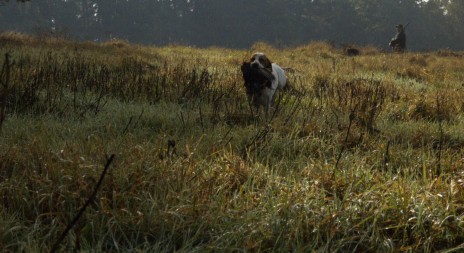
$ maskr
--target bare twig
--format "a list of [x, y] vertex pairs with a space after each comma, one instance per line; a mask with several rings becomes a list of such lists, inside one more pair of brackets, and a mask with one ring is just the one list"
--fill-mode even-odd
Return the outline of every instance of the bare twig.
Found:
[[166, 155], [167, 158], [171, 158], [173, 155], [177, 155], [176, 142], [175, 140], [168, 140], [167, 144]]
[[262, 145], [265, 141], [267, 136], [271, 131], [272, 129], [268, 124], [265, 128], [257, 132], [252, 138], [249, 143], [245, 145], [246, 146], [242, 149], [242, 153], [243, 157], [247, 157], [248, 153], [253, 151], [257, 149], [259, 145]]
[[387, 169], [390, 162], [390, 150], [389, 152], [390, 148], [391, 142], [392, 141], [388, 140], [385, 152], [384, 157], [383, 165], [384, 169]]
[[11, 66], [10, 61], [10, 57], [8, 53], [6, 53], [5, 56], [5, 61], [0, 74], [0, 81], [2, 85], [1, 87], [0, 94], [0, 130], [1, 130], [4, 120], [5, 122], [6, 114], [6, 108], [9, 85], [10, 73], [10, 68]]
[[202, 104], [200, 101], [199, 106], [199, 114], [201, 126], [204, 132], [205, 129], [203, 117], [202, 108]]
[[353, 122], [355, 118], [355, 110], [354, 110], [350, 113], [349, 120], [349, 125], [346, 132], [345, 138], [339, 153], [336, 161], [335, 168], [336, 169], [338, 168], [339, 162], [344, 151], [346, 146], [351, 129]]
[[441, 167], [441, 163], [442, 149], [444, 136], [443, 123], [442, 124], [443, 118], [441, 114], [441, 99], [443, 99], [439, 96], [438, 95], [436, 99], [437, 107], [437, 115], [439, 126], [439, 134], [440, 134], [438, 146], [437, 163], [437, 175], [438, 177], [441, 173], [442, 168]]
[[287, 125], [290, 120], [290, 119], [294, 117], [297, 111], [301, 106], [302, 100], [303, 95], [297, 97], [298, 99], [296, 103], [294, 103], [294, 105], [291, 111], [291, 112], [287, 118], [284, 123], [284, 125]]
[[[131, 125], [134, 118], [134, 116], [131, 116], [129, 119], [129, 120], [122, 133], [123, 134], [125, 134], [128, 130], [130, 126]], [[143, 114], [145, 109], [142, 109], [142, 110], [137, 120], [134, 124], [134, 127], [136, 127], [141, 118]]]
[[122, 132], [122, 134], [125, 134], [127, 131], [132, 122], [133, 118], [133, 117], [132, 115], [129, 119], [128, 124], [127, 122], [126, 126]]
[[353, 107], [352, 108], [353, 104], [354, 92], [355, 91], [351, 90], [350, 97], [350, 107], [352, 107], [349, 117], [349, 125], [347, 129], [344, 141], [342, 145], [336, 161], [334, 173], [333, 171], [333, 178], [335, 175], [335, 170], [339, 169], [338, 168], [339, 162], [346, 147], [349, 136], [351, 129], [351, 128], [356, 117], [356, 113], [358, 106], [358, 104], [357, 104]]
[[110, 166], [115, 156], [113, 153], [107, 160], [106, 164], [98, 182], [97, 183], [92, 193], [85, 203], [81, 208], [77, 214], [73, 219], [67, 226], [66, 228], [60, 236], [59, 238], [54, 244], [50, 251], [50, 253], [58, 252], [57, 251], [59, 246], [64, 239], [68, 233], [70, 231], [80, 218], [86, 209], [89, 205], [94, 199], [102, 183], [104, 178], [107, 173]]

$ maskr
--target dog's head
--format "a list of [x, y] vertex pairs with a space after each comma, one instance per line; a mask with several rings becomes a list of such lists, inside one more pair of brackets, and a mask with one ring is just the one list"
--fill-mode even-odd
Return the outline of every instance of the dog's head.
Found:
[[270, 87], [272, 82], [275, 78], [272, 73], [268, 69], [259, 67], [255, 65], [251, 62], [244, 62], [241, 66], [242, 75], [245, 82], [245, 86], [247, 87], [247, 91], [252, 93], [256, 93], [260, 91], [266, 87]]
[[248, 62], [244, 62], [241, 67], [242, 75], [243, 75], [244, 83], [248, 95], [260, 95], [262, 90], [266, 87], [269, 87], [272, 80], [269, 74], [265, 69], [254, 67]]
[[264, 53], [258, 52], [253, 54], [250, 60], [250, 63], [251, 67], [255, 68], [259, 68], [269, 70], [267, 71], [272, 72], [272, 63], [267, 57]]

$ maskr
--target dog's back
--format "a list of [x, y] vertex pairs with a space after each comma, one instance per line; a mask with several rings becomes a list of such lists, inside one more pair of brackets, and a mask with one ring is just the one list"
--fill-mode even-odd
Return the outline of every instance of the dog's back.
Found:
[[275, 89], [284, 89], [287, 83], [287, 78], [285, 74], [285, 71], [278, 65], [274, 63], [272, 64], [273, 74], [274, 75], [276, 82], [276, 86], [271, 88]]

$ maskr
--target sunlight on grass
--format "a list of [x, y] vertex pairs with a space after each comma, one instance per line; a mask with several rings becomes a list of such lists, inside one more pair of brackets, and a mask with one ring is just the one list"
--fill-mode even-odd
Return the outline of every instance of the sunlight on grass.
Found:
[[[361, 56], [348, 58], [341, 50], [321, 41], [295, 48], [278, 49], [264, 43], [257, 43], [248, 50], [214, 48], [202, 49], [175, 45], [161, 48], [132, 45], [122, 41], [101, 44], [39, 39], [21, 34], [1, 34], [0, 53], [8, 53], [13, 63], [9, 77], [0, 74], [1, 81], [9, 84], [1, 88], [7, 114], [1, 129], [0, 156], [0, 247], [6, 252], [35, 252], [48, 251], [69, 222], [87, 199], [96, 183], [109, 153], [117, 156], [95, 199], [61, 245], [62, 251], [93, 252], [374, 252], [432, 252], [457, 249], [464, 243], [464, 215], [463, 104], [463, 84], [464, 62], [442, 52], [388, 54], [371, 47], [360, 48]], [[254, 51], [263, 51], [273, 60], [286, 68], [294, 90], [280, 93], [268, 122], [262, 115], [252, 116], [246, 97], [239, 66]]]

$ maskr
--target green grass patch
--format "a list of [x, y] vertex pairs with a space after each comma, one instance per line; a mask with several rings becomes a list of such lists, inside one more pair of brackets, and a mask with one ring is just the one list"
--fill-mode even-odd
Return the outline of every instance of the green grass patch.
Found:
[[[324, 43], [316, 43], [296, 48], [277, 49], [260, 42], [247, 51], [217, 48], [201, 49], [179, 46], [161, 47], [142, 47], [125, 43], [101, 44], [60, 41], [40, 41], [28, 36], [1, 35], [0, 52], [3, 69], [0, 76], [3, 116], [0, 137], [0, 246], [5, 252], [48, 252], [61, 233], [89, 197], [110, 154], [116, 157], [96, 197], [60, 245], [60, 250], [83, 252], [359, 252], [457, 252], [464, 242], [464, 181], [462, 152], [464, 141], [462, 130], [463, 98], [462, 77], [464, 64], [453, 57], [429, 53], [385, 54], [371, 48], [359, 57], [350, 57]], [[239, 66], [255, 50], [263, 51], [282, 66], [291, 67], [288, 76], [297, 91], [281, 92], [267, 121], [262, 114], [252, 115], [246, 98]]]

